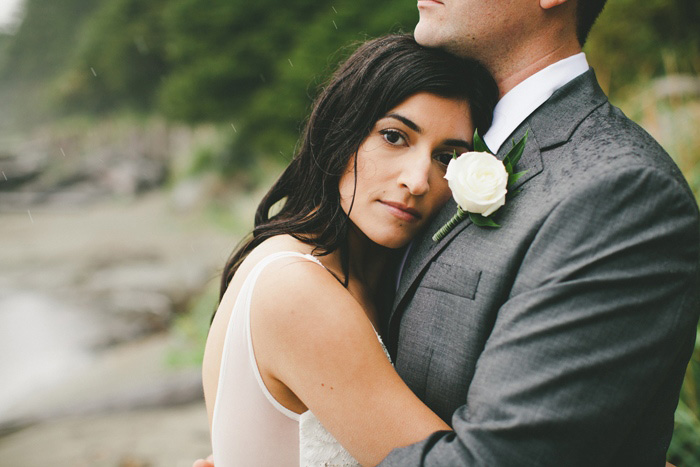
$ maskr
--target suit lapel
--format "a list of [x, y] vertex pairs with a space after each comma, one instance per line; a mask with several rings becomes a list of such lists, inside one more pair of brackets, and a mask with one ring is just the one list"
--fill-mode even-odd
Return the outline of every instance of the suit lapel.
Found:
[[[512, 146], [511, 140], [518, 141], [527, 131], [528, 139], [522, 156], [515, 171], [527, 171], [509, 191], [512, 193], [521, 188], [543, 171], [542, 151], [563, 144], [568, 141], [578, 124], [596, 108], [606, 102], [607, 98], [598, 85], [593, 69], [588, 71], [561, 88], [516, 129], [511, 136], [502, 146], [497, 155], [501, 160]], [[411, 294], [408, 292], [416, 286], [418, 279], [436, 255], [446, 248], [457, 235], [467, 229], [476, 229], [469, 219], [465, 219], [437, 244], [432, 241], [431, 236], [456, 213], [456, 203], [451, 200], [438, 214], [428, 227], [414, 242], [402, 272], [399, 285], [389, 319], [389, 339], [394, 340], [396, 336], [392, 334]], [[501, 209], [508, 209], [507, 202]]]

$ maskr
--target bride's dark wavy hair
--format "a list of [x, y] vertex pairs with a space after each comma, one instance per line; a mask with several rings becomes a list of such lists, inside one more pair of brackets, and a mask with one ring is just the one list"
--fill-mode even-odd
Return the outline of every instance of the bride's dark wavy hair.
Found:
[[[220, 300], [238, 267], [250, 251], [267, 239], [282, 234], [287, 234], [314, 247], [314, 255], [326, 255], [340, 248], [345, 285], [347, 286], [349, 261], [346, 244], [349, 220], [340, 203], [339, 182], [349, 163], [377, 121], [393, 108], [416, 93], [425, 92], [448, 98], [464, 99], [468, 102], [474, 126], [483, 134], [491, 125], [493, 109], [498, 99], [497, 86], [488, 72], [476, 61], [460, 59], [440, 50], [422, 47], [416, 43], [412, 35], [387, 35], [364, 43], [338, 68], [315, 101], [295, 156], [289, 165], [260, 202], [256, 212], [252, 234], [233, 252], [223, 271], [220, 290]], [[280, 210], [271, 215], [271, 208], [278, 203], [283, 204]]]

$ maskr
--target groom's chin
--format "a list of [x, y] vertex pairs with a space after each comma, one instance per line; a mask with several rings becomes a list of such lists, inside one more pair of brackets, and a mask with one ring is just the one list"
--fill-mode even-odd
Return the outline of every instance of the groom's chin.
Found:
[[425, 47], [438, 48], [459, 57], [471, 57], [461, 47], [460, 43], [451, 39], [440, 31], [436, 31], [435, 28], [430, 27], [428, 22], [423, 27], [419, 21], [414, 31], [414, 38], [418, 44]]
[[414, 37], [417, 43], [423, 46], [428, 47], [437, 47], [441, 44], [436, 39], [435, 29], [431, 28], [428, 21], [422, 20], [424, 21], [419, 21], [414, 30]]
[[447, 50], [450, 41], [441, 28], [437, 27], [436, 22], [429, 19], [422, 19], [417, 24], [414, 30], [414, 37], [417, 43], [425, 47], [442, 48]]

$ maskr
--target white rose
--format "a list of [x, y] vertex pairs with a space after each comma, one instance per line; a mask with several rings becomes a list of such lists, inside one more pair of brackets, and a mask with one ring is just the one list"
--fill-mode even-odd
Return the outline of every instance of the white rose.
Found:
[[507, 191], [508, 174], [503, 163], [494, 156], [485, 152], [467, 152], [450, 161], [445, 176], [452, 191], [454, 199], [463, 211], [480, 214], [485, 217], [490, 215], [505, 204], [505, 199]]

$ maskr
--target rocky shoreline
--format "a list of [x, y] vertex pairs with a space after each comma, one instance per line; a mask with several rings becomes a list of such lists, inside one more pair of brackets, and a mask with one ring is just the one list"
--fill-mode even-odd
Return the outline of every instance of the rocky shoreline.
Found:
[[190, 467], [194, 459], [205, 456], [211, 451], [206, 416], [202, 402], [167, 407], [63, 418], [39, 424], [0, 439], [0, 457], [4, 465], [17, 465], [33, 467], [55, 466], [60, 467]]
[[177, 158], [173, 151], [190, 151], [193, 135], [164, 128], [139, 131], [125, 129], [119, 144], [92, 136], [69, 138], [62, 142], [52, 136], [13, 146], [4, 144], [0, 159], [0, 239], [5, 247], [0, 249], [0, 425], [0, 457], [3, 465], [48, 466], [187, 466], [210, 451], [207, 418], [202, 399], [200, 368], [196, 366], [174, 366], [168, 361], [178, 338], [172, 331], [173, 320], [189, 311], [194, 299], [216, 284], [219, 271], [238, 239], [234, 233], [213, 225], [204, 212], [208, 188], [206, 178], [188, 179], [165, 190], [163, 184]]
[[[174, 367], [167, 362], [176, 338], [170, 330], [173, 318], [183, 311], [188, 301], [212, 282], [235, 241], [219, 229], [205, 226], [195, 217], [173, 213], [167, 193], [155, 192], [132, 201], [106, 200], [72, 210], [40, 206], [27, 213], [2, 213], [1, 239], [13, 248], [0, 249], [0, 378], [4, 382], [0, 394], [0, 459], [9, 465], [45, 466], [80, 465], [131, 466], [186, 465], [209, 449], [208, 428], [202, 398], [200, 369], [196, 367]], [[176, 464], [177, 451], [187, 462]], [[140, 427], [158, 425], [158, 430]]]

